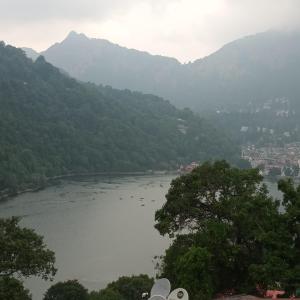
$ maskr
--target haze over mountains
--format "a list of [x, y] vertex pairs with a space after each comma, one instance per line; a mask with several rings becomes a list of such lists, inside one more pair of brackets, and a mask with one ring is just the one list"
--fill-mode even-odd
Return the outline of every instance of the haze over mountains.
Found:
[[99, 39], [91, 39], [82, 34], [71, 32], [64, 41], [55, 44], [41, 54], [50, 62], [56, 66], [63, 69], [76, 78], [83, 81], [89, 81], [99, 84], [110, 85], [116, 88], [137, 90], [143, 92], [156, 94], [169, 100], [179, 107], [189, 107], [198, 111], [213, 110], [231, 110], [248, 109], [250, 104], [255, 106], [271, 99], [285, 97], [297, 108], [299, 107], [298, 100], [300, 96], [300, 32], [281, 32], [269, 31], [237, 40], [227, 44], [218, 51], [204, 58], [188, 64], [182, 64], [174, 58], [159, 56], [119, 46], [108, 41]]

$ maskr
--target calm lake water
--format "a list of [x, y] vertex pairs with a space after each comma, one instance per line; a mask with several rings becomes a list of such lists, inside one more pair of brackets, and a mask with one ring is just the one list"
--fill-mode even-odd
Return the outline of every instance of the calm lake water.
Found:
[[[158, 231], [154, 229], [154, 212], [164, 204], [166, 194], [173, 176], [172, 175], [156, 176], [102, 177], [89, 179], [84, 181], [66, 181], [58, 186], [54, 186], [38, 192], [24, 194], [0, 204], [0, 217], [22, 216], [22, 225], [32, 228], [45, 237], [45, 241], [49, 248], [55, 251], [56, 255], [58, 271], [54, 281], [77, 279], [87, 288], [97, 290], [104, 287], [110, 282], [122, 275], [128, 275], [146, 273], [154, 277], [154, 265], [153, 256], [162, 255], [170, 243], [168, 238], [159, 236]], [[46, 283], [38, 279], [31, 279], [26, 282], [26, 286], [31, 290], [34, 300], [42, 300], [44, 291], [53, 283]]]
[[[55, 251], [56, 255], [58, 271], [54, 281], [77, 279], [89, 289], [98, 290], [122, 275], [128, 275], [144, 273], [155, 276], [153, 256], [164, 254], [164, 250], [169, 246], [170, 240], [166, 237], [161, 237], [154, 227], [154, 212], [163, 205], [167, 191], [174, 176], [168, 175], [152, 176], [101, 177], [85, 179], [80, 181], [65, 181], [60, 184], [38, 192], [24, 194], [0, 204], [0, 217], [22, 216], [21, 224], [34, 229], [45, 237], [45, 241], [49, 248]], [[27, 287], [31, 290], [34, 300], [41, 300], [46, 289], [52, 284], [33, 278], [25, 282]], [[271, 194], [277, 198], [281, 197], [275, 183], [268, 183]]]

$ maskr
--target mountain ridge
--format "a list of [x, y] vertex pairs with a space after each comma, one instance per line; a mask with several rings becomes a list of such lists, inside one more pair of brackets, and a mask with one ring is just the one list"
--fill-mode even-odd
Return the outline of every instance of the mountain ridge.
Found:
[[167, 99], [179, 108], [188, 107], [197, 111], [228, 109], [233, 110], [245, 109], [250, 102], [260, 102], [279, 97], [285, 97], [290, 99], [292, 103], [299, 107], [297, 100], [300, 95], [299, 85], [296, 79], [300, 77], [300, 35], [298, 31], [292, 32], [268, 31], [236, 40], [229, 43], [210, 55], [187, 64], [182, 64], [175, 59], [162, 56], [157, 56], [144, 52], [119, 46], [106, 40], [96, 39], [91, 39], [84, 35], [71, 32], [61, 43], [57, 43], [42, 53], [49, 62], [65, 70], [72, 76], [82, 81], [87, 81], [111, 86], [122, 89], [130, 89], [158, 95]]

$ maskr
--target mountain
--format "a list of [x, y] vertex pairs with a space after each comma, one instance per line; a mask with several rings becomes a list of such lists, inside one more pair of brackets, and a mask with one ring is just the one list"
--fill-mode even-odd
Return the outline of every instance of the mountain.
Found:
[[[289, 99], [294, 107], [300, 108], [299, 98], [300, 94], [299, 78], [300, 72], [300, 32], [278, 32], [271, 31], [239, 39], [226, 45], [215, 53], [203, 59], [195, 61], [193, 64], [185, 66], [189, 69], [190, 80], [195, 79], [191, 94], [198, 94], [200, 98], [200, 102], [205, 101], [219, 108], [232, 109], [236, 108], [241, 109], [255, 109], [257, 105], [260, 106], [264, 102], [278, 98], [285, 98]], [[196, 104], [195, 99], [193, 103]]]
[[27, 57], [33, 59], [31, 60], [36, 60], [40, 54], [36, 51], [34, 49], [26, 47], [24, 47], [20, 48], [24, 51]]
[[52, 46], [43, 53], [47, 61], [65, 70], [72, 76], [83, 81], [89, 81], [99, 84], [110, 85], [117, 88], [126, 88], [159, 95], [169, 100], [179, 107], [189, 107], [198, 111], [213, 110], [234, 110], [245, 109], [270, 99], [280, 98], [284, 97], [289, 99], [294, 106], [299, 107], [300, 87], [298, 80], [300, 73], [300, 32], [280, 32], [270, 31], [239, 39], [226, 45], [216, 52], [204, 58], [188, 64], [180, 64], [176, 59], [160, 56], [155, 56], [148, 53], [122, 47], [101, 39], [91, 39], [82, 34], [71, 32], [65, 40]]
[[72, 173], [135, 171], [166, 169], [175, 169], [179, 164], [210, 158], [231, 158], [239, 152], [226, 136], [188, 110], [178, 110], [167, 101], [155, 96], [126, 90], [118, 90], [89, 83], [82, 83], [60, 72], [41, 56], [34, 61], [28, 59], [22, 50], [6, 45], [2, 42], [0, 48], [0, 191], [8, 189], [12, 191], [32, 185], [39, 185], [48, 177]]
[[[121, 89], [128, 89], [140, 91], [147, 93], [158, 94], [170, 98], [169, 89], [173, 84], [175, 88], [177, 80], [173, 77], [179, 76], [181, 69], [181, 65], [176, 59], [160, 56], [154, 56], [147, 53], [119, 46], [102, 39], [91, 39], [82, 34], [78, 34], [72, 31], [63, 42], [55, 44], [45, 51], [41, 53], [48, 61], [56, 66], [65, 70], [72, 76], [82, 81], [106, 85]], [[166, 85], [165, 78], [168, 82]]]

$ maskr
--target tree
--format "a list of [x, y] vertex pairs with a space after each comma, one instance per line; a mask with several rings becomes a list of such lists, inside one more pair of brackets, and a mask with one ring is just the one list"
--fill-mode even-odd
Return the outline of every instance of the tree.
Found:
[[206, 221], [212, 219], [227, 220], [232, 214], [232, 206], [237, 206], [241, 205], [246, 201], [251, 202], [253, 197], [253, 192], [258, 197], [266, 197], [267, 190], [261, 184], [263, 179], [257, 169], [247, 169], [243, 170], [236, 168], [231, 168], [227, 162], [223, 161], [218, 161], [213, 164], [209, 162], [203, 164], [188, 174], [180, 176], [171, 182], [171, 186], [166, 196], [167, 201], [161, 209], [156, 212], [155, 219], [157, 222], [155, 226], [161, 234], [168, 234], [172, 235], [179, 232], [183, 229], [194, 230], [198, 230], [205, 226]]
[[51, 286], [47, 291], [44, 297], [44, 300], [88, 300], [88, 293], [87, 289], [82, 286], [77, 280], [70, 280], [63, 282], [59, 282]]
[[292, 242], [289, 248], [291, 253], [288, 258], [288, 261], [291, 266], [289, 269], [289, 276], [287, 276], [287, 279], [290, 289], [296, 288], [298, 286], [299, 288], [300, 278], [300, 185], [296, 186], [295, 185], [292, 179], [288, 179], [284, 180], [279, 180], [278, 185], [279, 190], [283, 193], [283, 200], [282, 204], [284, 208], [285, 212], [283, 215], [284, 223], [287, 227], [287, 229], [292, 239]]
[[286, 216], [279, 212], [279, 202], [270, 197], [258, 169], [243, 169], [234, 168], [224, 161], [217, 161], [213, 163], [206, 162], [188, 174], [179, 177], [172, 181], [171, 186], [166, 196], [167, 201], [160, 210], [156, 211], [155, 218], [157, 222], [155, 226], [161, 233], [177, 237], [167, 251], [162, 263], [162, 275], [171, 279], [172, 283], [185, 288], [191, 293], [193, 299], [204, 297], [210, 298], [213, 293], [234, 290], [238, 292], [253, 292], [257, 283], [266, 288], [274, 285], [280, 281], [284, 287], [288, 285], [291, 267], [293, 260], [293, 234], [288, 230]]
[[182, 286], [189, 286], [189, 294], [193, 295], [193, 299], [202, 300], [211, 299], [213, 288], [211, 271], [211, 260], [212, 256], [207, 249], [193, 246], [179, 259], [176, 267], [176, 271], [178, 275], [178, 280]]
[[56, 272], [56, 268], [54, 267], [55, 257], [53, 252], [46, 248], [46, 246], [43, 241], [43, 237], [36, 234], [33, 230], [25, 228], [20, 228], [19, 223], [20, 219], [15, 217], [5, 219], [0, 219], [0, 299], [6, 300], [24, 300], [31, 299], [29, 292], [25, 289], [22, 282], [14, 278], [13, 276], [19, 277], [39, 276], [46, 280], [48, 279], [52, 279]]
[[5, 276], [0, 276], [0, 299], [3, 300], [31, 300], [32, 298], [27, 289], [24, 289], [22, 282], [14, 278], [9, 277]]
[[104, 289], [97, 292], [92, 292], [89, 299], [96, 300], [140, 300], [142, 293], [146, 292], [150, 293], [150, 291], [154, 283], [153, 278], [149, 278], [149, 276], [141, 274], [142, 275], [127, 277], [129, 276], [124, 276], [120, 277], [117, 281], [111, 283]]
[[26, 277], [33, 276], [39, 276], [46, 280], [52, 279], [56, 272], [56, 268], [54, 267], [55, 259], [54, 252], [47, 249], [42, 236], [37, 235], [33, 230], [25, 228], [20, 228], [19, 223], [20, 219], [16, 217], [5, 219], [0, 219], [0, 276], [13, 276], [13, 275]]

